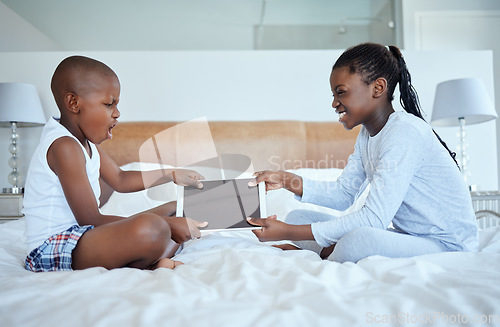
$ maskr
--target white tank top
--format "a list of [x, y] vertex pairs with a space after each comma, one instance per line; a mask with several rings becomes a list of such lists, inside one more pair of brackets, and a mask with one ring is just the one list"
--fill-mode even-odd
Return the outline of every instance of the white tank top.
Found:
[[100, 194], [99, 176], [100, 164], [100, 157], [95, 145], [89, 142], [92, 157], [90, 157], [85, 149], [78, 140], [63, 126], [52, 117], [44, 126], [39, 144], [34, 153], [27, 174], [23, 204], [23, 212], [26, 222], [26, 228], [25, 233], [28, 245], [28, 252], [39, 246], [52, 235], [59, 233], [78, 223], [75, 218], [68, 204], [58, 177], [50, 168], [47, 161], [47, 152], [52, 143], [60, 137], [69, 136], [76, 140], [81, 147], [86, 159], [86, 171], [94, 194], [98, 203]]

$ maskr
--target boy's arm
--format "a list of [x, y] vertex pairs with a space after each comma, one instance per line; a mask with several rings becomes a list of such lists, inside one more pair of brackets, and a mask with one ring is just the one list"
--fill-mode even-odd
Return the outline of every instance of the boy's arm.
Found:
[[142, 190], [146, 187], [150, 187], [166, 183], [173, 181], [177, 184], [185, 186], [192, 185], [199, 187], [203, 186], [197, 181], [204, 178], [199, 174], [191, 170], [177, 169], [173, 170], [169, 169], [146, 171], [123, 171], [103, 149], [98, 144], [97, 146], [100, 156], [101, 166], [100, 170], [101, 178], [115, 190], [119, 192], [133, 192]]
[[[132, 192], [142, 190], [145, 188], [142, 175], [141, 171], [123, 171], [104, 150], [102, 150], [101, 146], [97, 145], [96, 146], [99, 152], [100, 158], [100, 174], [101, 178], [115, 190], [119, 192]], [[164, 182], [171, 181], [169, 180]]]
[[47, 153], [47, 159], [49, 167], [58, 177], [65, 195], [67, 201], [79, 225], [92, 225], [97, 226], [123, 219], [123, 217], [102, 215], [99, 211], [98, 204], [90, 184], [86, 170], [86, 160], [81, 148], [77, 141], [69, 137], [61, 137], [53, 142]]

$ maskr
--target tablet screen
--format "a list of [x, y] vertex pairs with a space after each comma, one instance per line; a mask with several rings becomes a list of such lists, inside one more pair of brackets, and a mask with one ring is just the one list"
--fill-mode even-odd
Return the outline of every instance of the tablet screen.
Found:
[[202, 190], [192, 186], [184, 186], [183, 203], [183, 212], [184, 216], [200, 221], [208, 221], [207, 230], [234, 228], [245, 228], [254, 227], [246, 221], [246, 217], [261, 217], [261, 207], [259, 199], [259, 187], [249, 187], [248, 182], [252, 179], [234, 179], [230, 180], [202, 181], [203, 185]]

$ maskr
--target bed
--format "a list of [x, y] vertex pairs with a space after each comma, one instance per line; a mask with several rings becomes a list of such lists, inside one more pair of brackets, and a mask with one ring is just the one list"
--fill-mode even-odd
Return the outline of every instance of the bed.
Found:
[[[161, 269], [146, 271], [126, 268], [111, 270], [97, 267], [81, 271], [34, 274], [23, 269], [25, 252], [24, 223], [23, 218], [0, 225], [0, 326], [49, 326], [62, 324], [76, 326], [343, 326], [431, 325], [436, 326], [461, 325], [500, 325], [500, 226], [479, 230], [480, 251], [476, 253], [443, 253], [398, 259], [372, 256], [355, 263], [341, 264], [322, 260], [314, 253], [307, 251], [282, 251], [256, 239], [250, 231], [214, 233], [187, 243], [176, 258], [186, 264], [173, 270]], [[348, 132], [338, 123], [310, 123], [291, 121], [261, 122], [209, 122], [216, 149], [220, 153], [240, 153], [251, 157], [255, 170], [279, 167], [313, 179], [337, 179], [352, 149], [358, 130]], [[156, 163], [138, 164], [137, 149], [151, 136], [176, 124], [172, 122], [127, 122], [117, 126], [112, 140], [103, 144], [104, 150], [125, 169], [153, 169]], [[146, 191], [130, 194], [110, 193], [103, 184], [102, 212], [129, 215], [163, 202], [148, 196]], [[298, 202], [287, 191], [279, 190], [267, 193], [268, 211], [282, 219], [293, 209], [306, 208], [338, 215], [343, 213]], [[162, 193], [167, 197], [161, 201], [175, 200], [175, 187], [167, 184]], [[349, 210], [360, 209], [364, 199], [362, 195]]]

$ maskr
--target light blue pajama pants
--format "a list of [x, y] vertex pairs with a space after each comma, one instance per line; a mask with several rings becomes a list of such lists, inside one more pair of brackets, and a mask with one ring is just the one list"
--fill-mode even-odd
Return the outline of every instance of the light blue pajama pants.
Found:
[[[392, 258], [409, 257], [426, 254], [450, 251], [444, 244], [435, 239], [415, 236], [411, 235], [391, 229], [386, 230], [369, 227], [360, 227], [344, 235], [336, 244], [333, 252], [328, 258], [328, 260], [339, 262], [355, 262], [372, 255], [379, 255]], [[323, 213], [310, 210], [294, 210], [289, 213], [285, 220], [286, 223], [296, 225], [308, 225], [314, 223], [334, 219], [337, 217]], [[323, 248], [314, 241], [293, 241], [298, 247], [320, 253]]]

